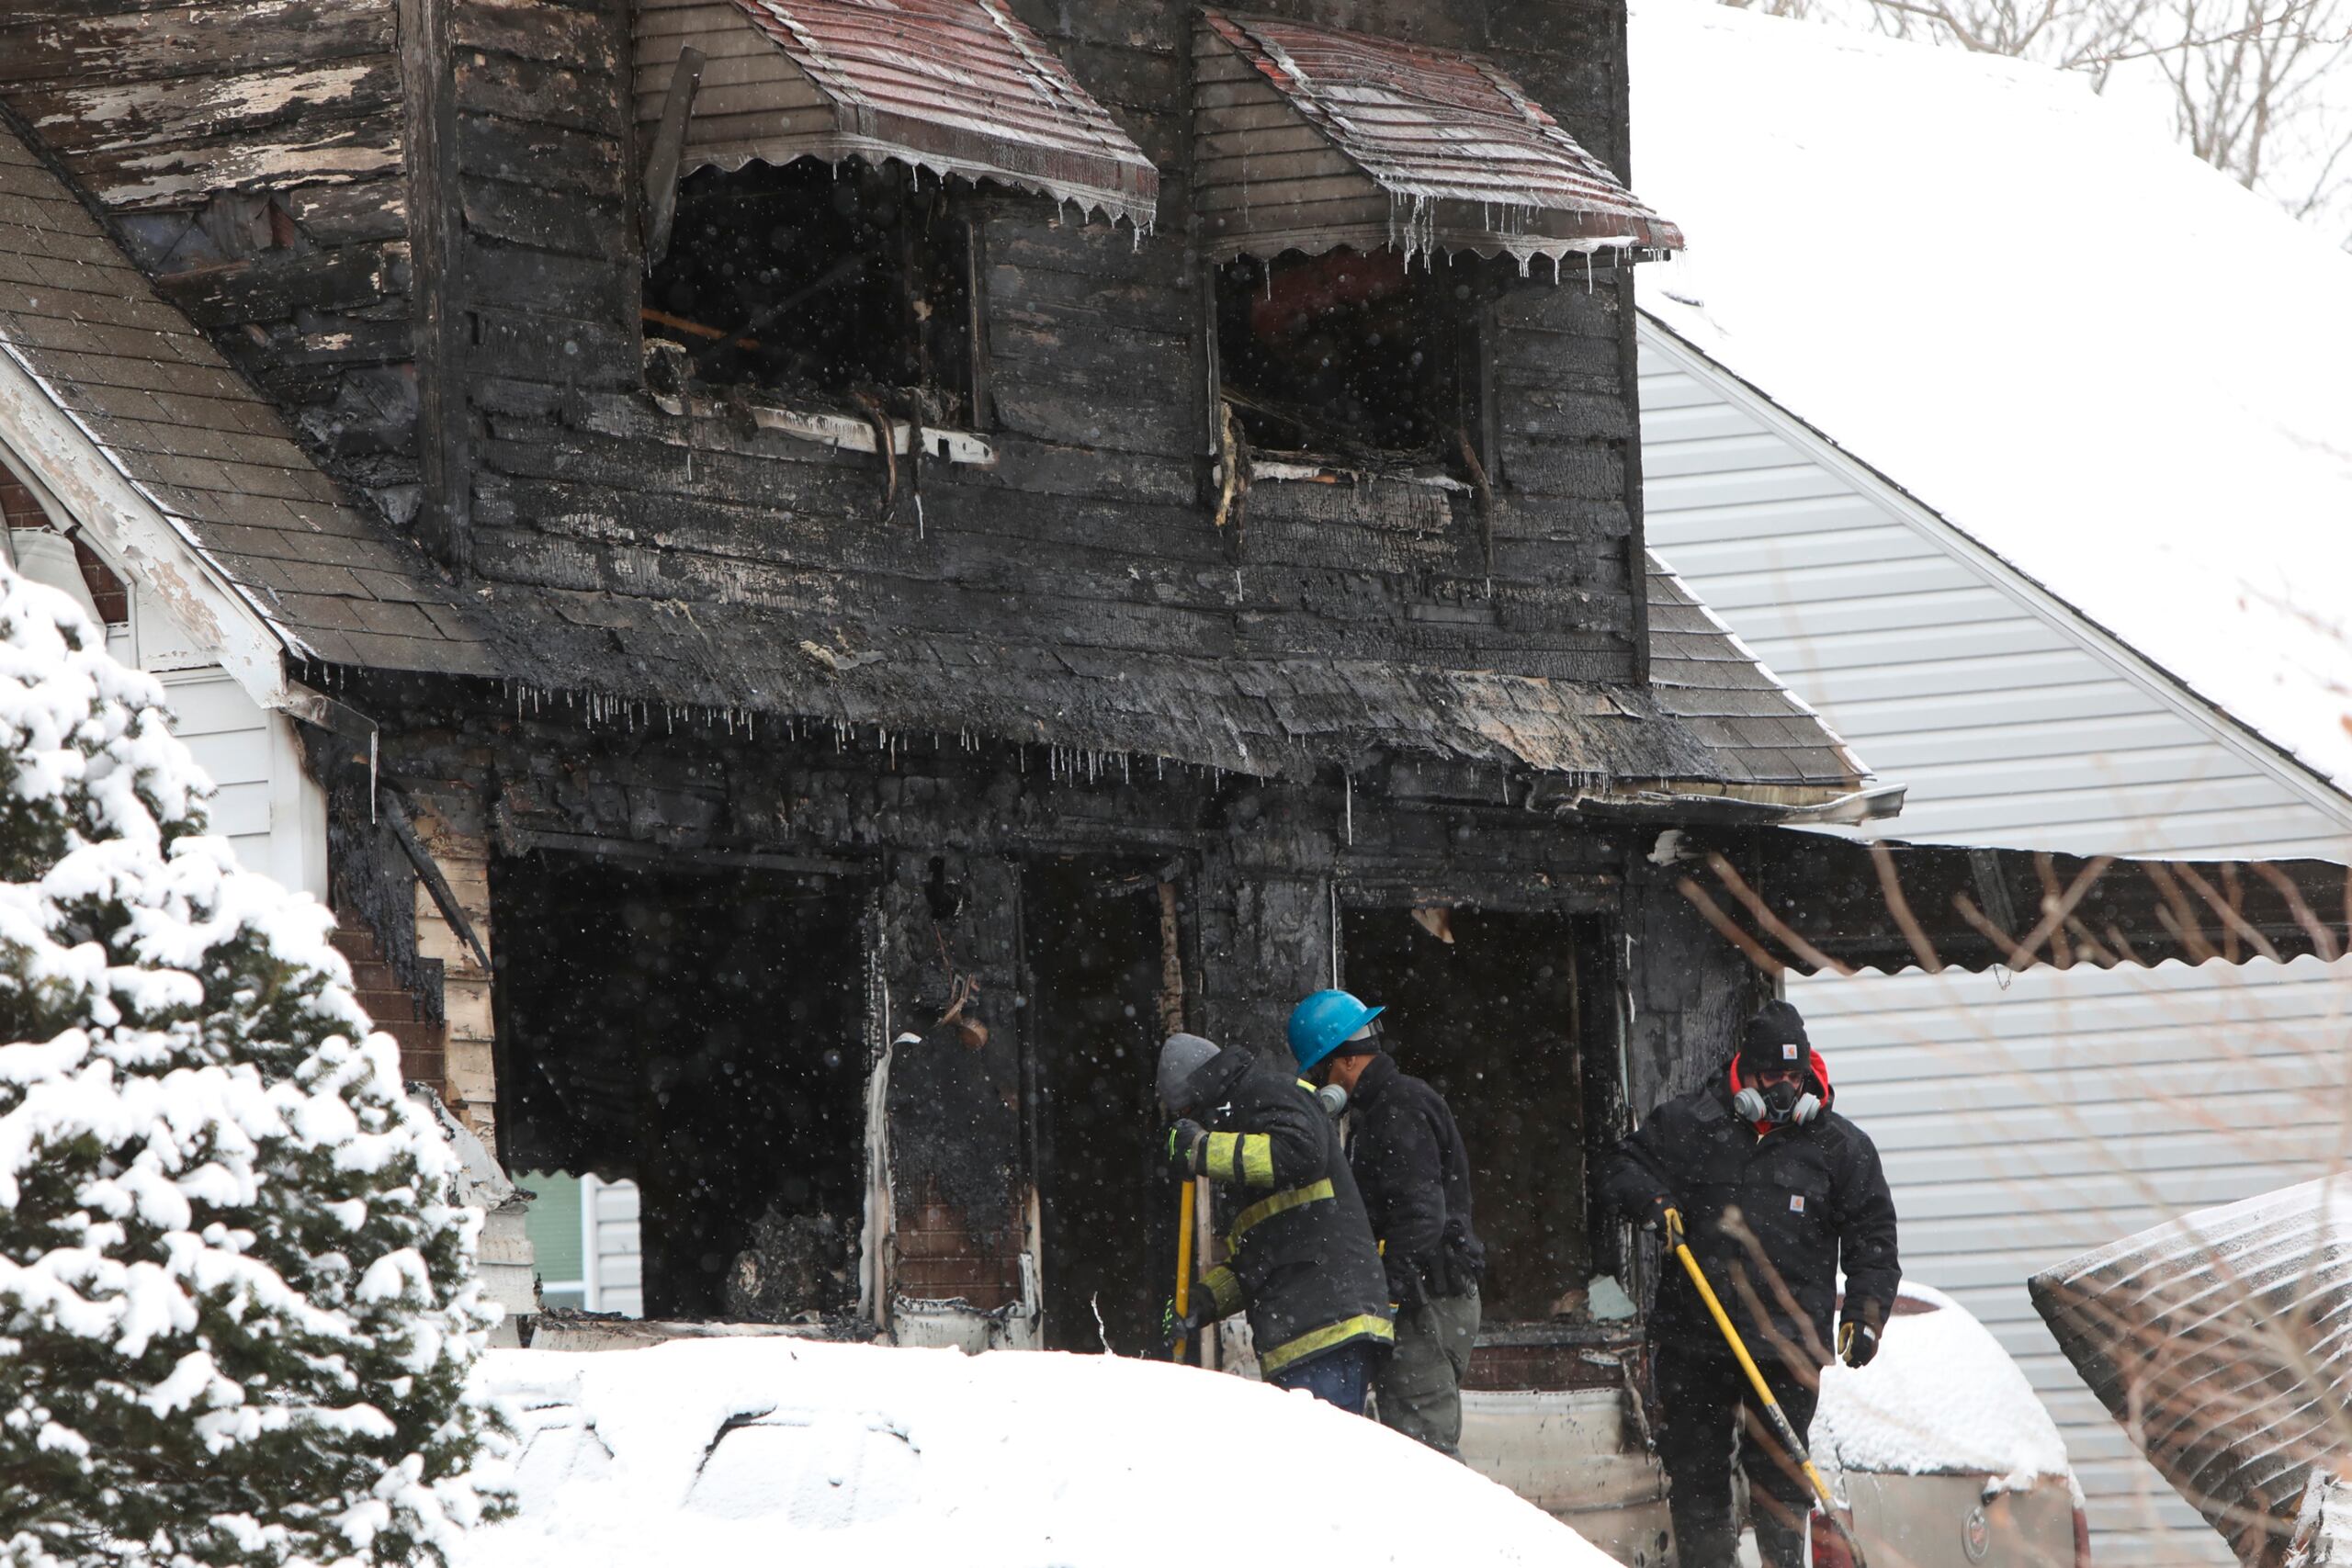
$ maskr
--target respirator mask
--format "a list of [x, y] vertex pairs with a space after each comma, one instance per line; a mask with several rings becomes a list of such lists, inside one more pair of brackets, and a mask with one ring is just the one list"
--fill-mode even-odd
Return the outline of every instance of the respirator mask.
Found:
[[1761, 1087], [1743, 1087], [1734, 1098], [1735, 1110], [1745, 1119], [1776, 1125], [1804, 1124], [1819, 1115], [1821, 1100], [1806, 1088], [1802, 1077]]

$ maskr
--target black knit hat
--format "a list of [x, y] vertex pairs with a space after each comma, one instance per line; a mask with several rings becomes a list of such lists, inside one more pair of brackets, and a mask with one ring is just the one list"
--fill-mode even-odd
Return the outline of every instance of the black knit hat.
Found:
[[1742, 1074], [1792, 1069], [1809, 1071], [1811, 1048], [1801, 1013], [1790, 1003], [1778, 999], [1766, 1003], [1745, 1027], [1738, 1054]]

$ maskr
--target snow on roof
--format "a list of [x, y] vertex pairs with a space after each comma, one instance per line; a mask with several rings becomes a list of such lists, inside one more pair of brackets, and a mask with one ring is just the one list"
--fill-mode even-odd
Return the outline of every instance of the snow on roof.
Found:
[[[2339, 789], [2352, 791], [2352, 258], [2065, 75], [2009, 60], [1888, 39], [1690, 0], [1635, 0], [1630, 31], [1634, 167], [1645, 196], [1683, 222], [1691, 249], [1639, 275], [1641, 305], [1658, 321]], [[1831, 214], [1847, 214], [1835, 242], [1819, 238]]]
[[[517, 1517], [475, 1532], [453, 1556], [453, 1568], [629, 1568], [658, 1562], [886, 1564], [953, 1562], [961, 1567], [1188, 1568], [1230, 1546], [1266, 1560], [1371, 1565], [1465, 1562], [1611, 1568], [1610, 1560], [1566, 1526], [1474, 1472], [1384, 1427], [1300, 1394], [1168, 1363], [1043, 1352], [963, 1353], [769, 1338], [684, 1341], [614, 1352], [493, 1351], [484, 1359], [493, 1388], [521, 1407]], [[1349, 1495], [1372, 1485], [1377, 1506]]]
[[1986, 1476], [2001, 1490], [2022, 1490], [2041, 1478], [2072, 1478], [2062, 1435], [2023, 1372], [1987, 1329], [1949, 1296], [1906, 1279], [1899, 1293], [1932, 1309], [1900, 1312], [1889, 1319], [1881, 1352], [1865, 1369], [1833, 1365], [1825, 1369], [1807, 1446], [1845, 1470], [1915, 1474], [1954, 1473]]

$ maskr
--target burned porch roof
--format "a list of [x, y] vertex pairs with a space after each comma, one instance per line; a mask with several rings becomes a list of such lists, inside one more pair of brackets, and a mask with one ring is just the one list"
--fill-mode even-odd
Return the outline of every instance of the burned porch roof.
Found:
[[[94, 453], [108, 489], [123, 483], [243, 599], [284, 649], [297, 659], [474, 674], [495, 671], [481, 625], [415, 549], [349, 502], [296, 443], [283, 419], [120, 252], [74, 192], [10, 127], [0, 122], [0, 426], [17, 429], [26, 462], [52, 467], [47, 484]], [[159, 589], [187, 615], [189, 590]]]
[[[2224, 861], [2145, 860], [1980, 847], [1860, 841], [1792, 828], [1733, 835], [1706, 826], [1663, 836], [1652, 857], [1683, 863], [1682, 891], [1715, 928], [1767, 973], [1989, 969], [2085, 965], [2281, 962], [2310, 955], [2331, 962], [2352, 951], [2352, 868], [2320, 860]], [[1595, 804], [1587, 810], [1600, 817], [1638, 815], [1623, 804]]]
[[1395, 245], [1407, 251], [1463, 250], [1529, 259], [1610, 250], [1669, 253], [1684, 245], [1679, 229], [1645, 206], [1494, 63], [1477, 56], [1301, 23], [1205, 10], [1194, 37], [1197, 199], [1212, 259]]
[[1149, 228], [1157, 204], [1159, 173], [1111, 116], [1084, 90], [1042, 39], [997, 0], [897, 0], [887, 6], [846, 0], [645, 0], [637, 12], [637, 115], [641, 126], [659, 122], [682, 48], [695, 48], [707, 57], [685, 135], [682, 173], [707, 165], [732, 170], [754, 160], [782, 165], [802, 157], [896, 159], [946, 175], [1001, 181]]

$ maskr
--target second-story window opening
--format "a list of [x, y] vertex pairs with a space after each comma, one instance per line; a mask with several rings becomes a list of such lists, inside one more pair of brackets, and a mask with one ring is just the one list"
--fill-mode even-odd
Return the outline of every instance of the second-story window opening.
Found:
[[1220, 389], [1255, 449], [1343, 463], [1460, 468], [1465, 445], [1479, 439], [1479, 319], [1486, 297], [1484, 269], [1476, 259], [1408, 258], [1390, 247], [1363, 252], [1342, 248], [1310, 256], [1244, 257], [1222, 265], [1216, 282]]
[[924, 423], [968, 425], [972, 419], [967, 229], [942, 182], [900, 164], [801, 158], [783, 166], [753, 162], [734, 172], [704, 167], [683, 183], [669, 251], [646, 281], [644, 319], [647, 338], [671, 341], [671, 373], [703, 384], [752, 387], [785, 402], [852, 412], [877, 403], [893, 417], [919, 417]]

